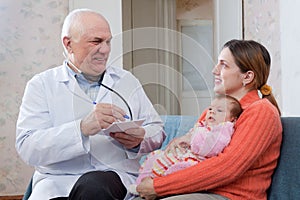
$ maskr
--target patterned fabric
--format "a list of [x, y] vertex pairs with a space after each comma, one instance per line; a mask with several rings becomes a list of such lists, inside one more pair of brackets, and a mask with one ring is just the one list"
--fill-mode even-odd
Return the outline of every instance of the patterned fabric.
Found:
[[195, 127], [193, 128], [191, 144], [191, 151], [201, 157], [202, 159], [215, 156], [222, 152], [224, 148], [228, 145], [231, 139], [231, 137], [234, 131], [234, 124], [231, 122], [224, 122], [220, 124], [213, 127], [205, 127], [202, 122], [202, 125], [201, 123], [197, 123]]
[[176, 156], [172, 153], [165, 153], [165, 151], [157, 150], [149, 154], [146, 158], [141, 167], [139, 171], [139, 176], [137, 179], [137, 184], [139, 184], [143, 178], [148, 176], [153, 177], [161, 177], [186, 168], [194, 165], [209, 157], [215, 156], [219, 154], [228, 144], [233, 133], [234, 129], [233, 130], [234, 124], [230, 122], [225, 122], [213, 127], [209, 127], [205, 126], [203, 122], [197, 122], [188, 134], [191, 134], [191, 140], [190, 147], [186, 149], [186, 153], [182, 153], [178, 148], [176, 154]]

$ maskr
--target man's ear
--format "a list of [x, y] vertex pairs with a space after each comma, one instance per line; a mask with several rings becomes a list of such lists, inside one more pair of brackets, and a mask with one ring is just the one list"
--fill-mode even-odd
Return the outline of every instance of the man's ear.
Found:
[[253, 82], [255, 74], [254, 76], [254, 72], [249, 70], [250, 71], [248, 71], [242, 75], [244, 76], [243, 79], [243, 85], [245, 85], [249, 84]]
[[64, 36], [62, 42], [63, 40], [63, 44], [65, 48], [68, 52], [69, 53], [71, 54], [72, 53], [71, 42], [70, 38], [66, 36]]

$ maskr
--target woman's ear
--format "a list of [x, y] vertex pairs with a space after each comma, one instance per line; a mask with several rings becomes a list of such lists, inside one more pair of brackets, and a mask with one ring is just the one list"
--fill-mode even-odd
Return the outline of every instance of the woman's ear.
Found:
[[254, 78], [254, 76], [255, 76], [253, 71], [247, 71], [247, 72], [243, 74], [243, 84], [244, 86], [249, 84], [253, 82]]

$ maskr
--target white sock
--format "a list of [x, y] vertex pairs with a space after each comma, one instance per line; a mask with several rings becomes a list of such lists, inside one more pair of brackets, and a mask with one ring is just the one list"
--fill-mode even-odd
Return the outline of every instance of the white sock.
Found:
[[128, 188], [127, 188], [129, 192], [135, 195], [139, 195], [139, 194], [136, 190], [137, 185], [135, 184], [131, 184], [131, 186], [130, 184]]

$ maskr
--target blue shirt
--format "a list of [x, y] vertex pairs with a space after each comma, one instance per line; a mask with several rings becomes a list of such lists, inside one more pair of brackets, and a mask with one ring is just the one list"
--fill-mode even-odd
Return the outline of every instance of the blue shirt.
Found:
[[82, 90], [91, 98], [92, 102], [95, 102], [97, 97], [98, 92], [100, 87], [98, 82], [94, 82], [90, 83], [81, 73], [76, 73], [69, 67], [68, 66], [68, 71], [72, 77], [73, 76], [74, 76]]

